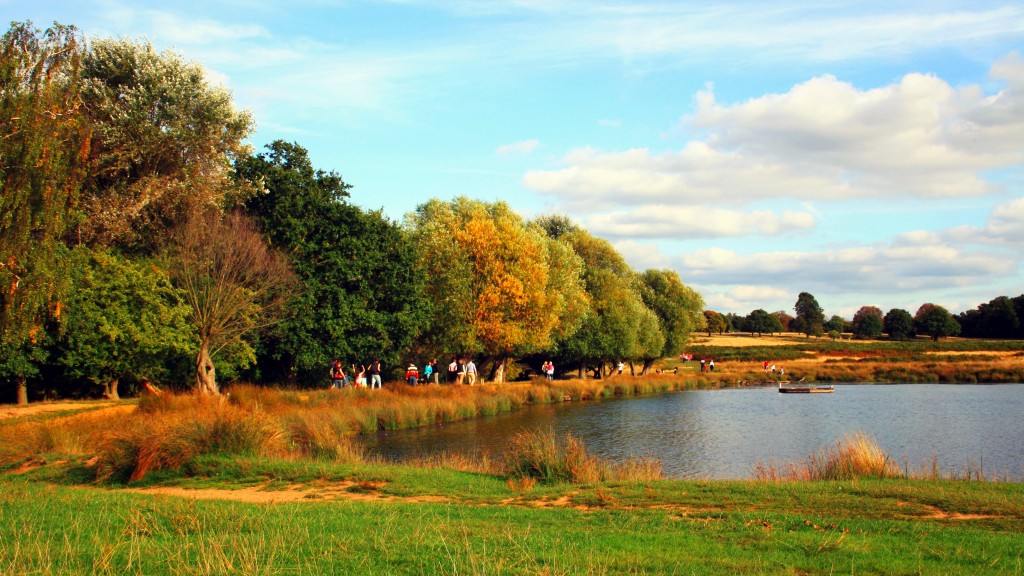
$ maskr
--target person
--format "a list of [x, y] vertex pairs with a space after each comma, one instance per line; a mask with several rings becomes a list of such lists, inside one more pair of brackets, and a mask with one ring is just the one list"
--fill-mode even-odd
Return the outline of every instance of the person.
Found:
[[439, 366], [438, 361], [436, 358], [432, 360], [433, 383], [436, 385], [439, 385]]
[[[366, 373], [366, 369], [365, 365], [361, 365], [360, 370], [357, 374], [355, 381], [356, 386], [364, 388], [368, 385], [367, 384], [365, 373]], [[353, 366], [353, 372], [354, 370], [354, 364]]]
[[429, 362], [425, 364], [423, 372], [423, 379], [424, 383], [429, 384], [431, 380], [433, 374], [434, 366]]
[[715, 366], [715, 364], [713, 359], [712, 358], [709, 362], [709, 371], [712, 371], [713, 373]]
[[624, 363], [620, 360], [617, 365], [617, 369], [618, 375], [622, 375], [624, 368]]
[[769, 369], [769, 361], [767, 360], [764, 361], [764, 365], [763, 367], [765, 372], [767, 373]]
[[462, 384], [465, 378], [466, 374], [466, 366], [465, 361], [460, 359], [458, 363], [458, 371], [456, 383], [460, 385]]
[[775, 364], [771, 364], [770, 367], [770, 372], [771, 374], [775, 374], [776, 372], [776, 368]]
[[330, 377], [332, 381], [332, 389], [342, 389], [345, 385], [345, 374], [341, 362], [336, 358], [331, 362], [330, 373]]
[[459, 364], [456, 358], [454, 356], [452, 360], [448, 367], [448, 378], [447, 383], [450, 384], [457, 382], [457, 375], [459, 371]]
[[475, 385], [477, 377], [477, 370], [475, 364], [471, 358], [470, 358], [465, 366], [465, 371], [467, 375], [468, 379], [468, 383], [470, 386]]
[[554, 376], [554, 368], [553, 364], [551, 360], [546, 360], [542, 366], [542, 370], [545, 376], [548, 381], [552, 381]]
[[700, 370], [702, 373], [706, 372], [706, 363], [705, 359], [702, 358], [700, 361]]
[[672, 374], [678, 374], [679, 368], [680, 367], [677, 366], [673, 367]]
[[370, 374], [370, 389], [378, 388], [382, 388], [380, 358], [376, 357], [369, 368]]
[[419, 374], [417, 366], [414, 364], [410, 364], [407, 369], [405, 375], [407, 382], [410, 386], [416, 386], [417, 384]]

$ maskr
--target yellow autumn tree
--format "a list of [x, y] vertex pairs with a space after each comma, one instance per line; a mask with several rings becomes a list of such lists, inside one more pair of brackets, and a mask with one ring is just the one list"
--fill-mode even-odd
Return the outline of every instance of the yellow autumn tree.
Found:
[[424, 338], [428, 347], [436, 353], [483, 355], [492, 368], [492, 378], [502, 381], [505, 366], [509, 358], [550, 348], [553, 334], [575, 326], [571, 319], [586, 301], [581, 278], [582, 262], [573, 252], [558, 244], [537, 227], [529, 225], [504, 202], [488, 203], [466, 198], [458, 198], [450, 202], [434, 200], [421, 205], [405, 221], [419, 248], [423, 273], [428, 275], [426, 295], [430, 305]]

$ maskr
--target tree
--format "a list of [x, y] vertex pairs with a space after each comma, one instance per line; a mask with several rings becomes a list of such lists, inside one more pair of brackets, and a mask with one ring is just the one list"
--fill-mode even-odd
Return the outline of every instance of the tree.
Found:
[[[421, 205], [406, 218], [406, 226], [420, 252], [421, 269], [431, 273], [431, 281], [425, 286], [425, 294], [431, 305], [426, 333], [427, 341], [434, 349], [483, 355], [493, 362], [494, 379], [502, 380], [508, 358], [548, 348], [568, 313], [582, 301], [580, 274], [582, 263], [568, 252], [548, 245], [559, 240], [549, 238], [540, 227], [527, 225], [505, 202], [490, 204], [465, 198], [458, 198], [450, 203], [434, 200]], [[563, 258], [554, 274], [552, 257]]]
[[779, 321], [781, 328], [781, 332], [787, 332], [791, 331], [791, 322], [795, 319], [783, 310], [780, 310], [773, 313], [773, 314]]
[[78, 226], [76, 240], [153, 251], [165, 240], [169, 231], [189, 215], [194, 206], [231, 207], [243, 193], [231, 180], [231, 161], [249, 152], [244, 142], [254, 126], [249, 113], [236, 111], [229, 91], [209, 85], [201, 65], [186, 62], [172, 52], [158, 53], [148, 42], [94, 39], [83, 63], [83, 97], [92, 125], [90, 164], [82, 202], [83, 217]]
[[1000, 296], [985, 304], [978, 306], [979, 315], [976, 328], [978, 336], [989, 338], [1016, 338], [1020, 333], [1021, 323], [1012, 300], [1005, 296]]
[[60, 360], [71, 376], [86, 379], [103, 387], [105, 396], [114, 399], [119, 397], [118, 386], [121, 379], [128, 377], [154, 377], [164, 373], [165, 360], [171, 357], [196, 352], [187, 321], [188, 310], [181, 300], [180, 294], [173, 288], [165, 271], [148, 262], [127, 260], [104, 249], [93, 250], [83, 246], [74, 250], [70, 275], [76, 287], [69, 298], [60, 322]]
[[706, 327], [709, 336], [711, 336], [713, 331], [719, 334], [724, 333], [728, 328], [727, 322], [724, 316], [716, 311], [706, 310], [704, 312]]
[[932, 304], [923, 304], [915, 316], [915, 318], [921, 318], [916, 323], [917, 332], [932, 336], [933, 341], [938, 341], [939, 338], [947, 336], [954, 336], [960, 333], [960, 326], [945, 308]]
[[684, 284], [676, 272], [668, 270], [656, 270], [650, 269], [638, 275], [637, 288], [644, 305], [655, 313], [659, 322], [660, 331], [664, 336], [664, 346], [653, 355], [644, 357], [642, 373], [646, 373], [655, 359], [678, 356], [693, 331], [705, 328], [706, 317], [701, 311], [704, 304], [701, 295]]
[[241, 364], [249, 364], [255, 359], [250, 340], [258, 330], [271, 326], [280, 320], [284, 306], [294, 294], [297, 284], [286, 257], [268, 247], [251, 221], [236, 211], [224, 216], [216, 211], [209, 210], [189, 217], [176, 231], [169, 259], [172, 279], [183, 294], [189, 309], [188, 319], [198, 340], [195, 388], [202, 393], [219, 393], [214, 362], [220, 353], [230, 349]]
[[88, 149], [87, 125], [80, 113], [79, 69], [82, 56], [82, 45], [76, 29], [56, 24], [41, 34], [28, 23], [15, 23], [3, 37], [0, 53], [0, 224], [0, 379], [14, 382], [18, 404], [28, 403], [27, 381], [38, 372], [38, 365], [46, 355], [41, 346], [48, 322], [60, 318], [60, 295], [65, 285], [63, 257], [64, 248], [60, 240], [77, 199]]
[[800, 292], [794, 309], [798, 318], [802, 320], [803, 324], [802, 332], [807, 336], [823, 334], [824, 328], [824, 313], [814, 296], [806, 292]]
[[853, 328], [854, 336], [859, 339], [866, 339], [877, 338], [883, 333], [883, 315], [881, 310], [874, 306], [862, 306], [855, 314], [853, 318]]
[[761, 309], [756, 309], [749, 314], [746, 319], [746, 330], [752, 333], [757, 333], [760, 337], [764, 332], [773, 333], [781, 331], [781, 325], [776, 317]]
[[423, 287], [427, 275], [418, 267], [418, 252], [405, 231], [378, 212], [367, 212], [347, 201], [349, 187], [338, 173], [315, 170], [304, 147], [278, 140], [266, 147], [266, 152], [240, 160], [236, 167], [238, 179], [263, 186], [265, 191], [252, 197], [246, 206], [273, 245], [285, 252], [304, 289], [287, 304], [285, 318], [261, 340], [258, 361], [261, 377], [303, 381], [309, 385], [322, 380], [331, 358], [345, 358], [366, 364], [379, 357], [384, 365], [396, 366], [413, 345], [425, 317]]
[[824, 328], [829, 331], [836, 331], [841, 333], [845, 330], [845, 326], [846, 322], [842, 317], [837, 315], [834, 315], [825, 323]]
[[916, 337], [913, 318], [908, 311], [901, 309], [891, 309], [885, 316], [883, 320], [884, 328], [890, 339], [895, 340], [908, 340]]

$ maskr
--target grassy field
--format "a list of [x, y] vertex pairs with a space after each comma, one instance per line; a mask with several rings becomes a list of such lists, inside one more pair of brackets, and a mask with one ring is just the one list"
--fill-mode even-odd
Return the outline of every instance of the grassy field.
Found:
[[470, 461], [450, 456], [404, 465], [383, 464], [368, 456], [349, 439], [360, 432], [418, 426], [490, 415], [528, 404], [662, 393], [684, 389], [757, 384], [768, 378], [761, 369], [762, 355], [793, 372], [863, 375], [887, 366], [933, 374], [951, 362], [978, 368], [976, 375], [1021, 370], [1020, 342], [979, 349], [963, 343], [861, 344], [777, 339], [784, 344], [743, 346], [708, 341], [693, 350], [717, 362], [715, 373], [696, 374], [697, 362], [662, 364], [661, 369], [681, 368], [678, 375], [620, 376], [600, 380], [521, 383], [472, 387], [393, 386], [383, 391], [286, 391], [235, 385], [223, 399], [168, 395], [117, 402], [65, 403], [3, 410], [0, 419], [0, 574], [775, 574], [1024, 574], [1024, 483], [986, 481], [968, 469], [957, 478], [940, 478], [935, 471], [903, 472], [866, 436], [858, 435], [795, 462], [754, 470], [750, 481], [677, 481], [662, 479], [658, 462], [636, 460], [613, 466], [590, 456], [580, 442], [544, 431], [524, 431], [499, 458]]

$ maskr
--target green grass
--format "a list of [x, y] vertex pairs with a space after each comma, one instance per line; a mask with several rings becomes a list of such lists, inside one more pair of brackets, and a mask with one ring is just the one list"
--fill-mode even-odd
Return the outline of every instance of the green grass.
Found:
[[[272, 478], [277, 487], [299, 484], [312, 491], [346, 479], [378, 482], [380, 499], [256, 504], [140, 494], [95, 486], [52, 483], [72, 472], [67, 468], [41, 469], [27, 475], [0, 477], [0, 574], [882, 574], [1024, 574], [1024, 485], [959, 481], [857, 480], [838, 482], [702, 482], [660, 481], [538, 485], [523, 491], [494, 476], [448, 470], [366, 464], [344, 465], [314, 461], [274, 461], [257, 458], [200, 457], [190, 475], [161, 481], [189, 487], [264, 485]], [[955, 519], [950, 513], [981, 515], [973, 520]], [[444, 501], [415, 501], [425, 496]]]

